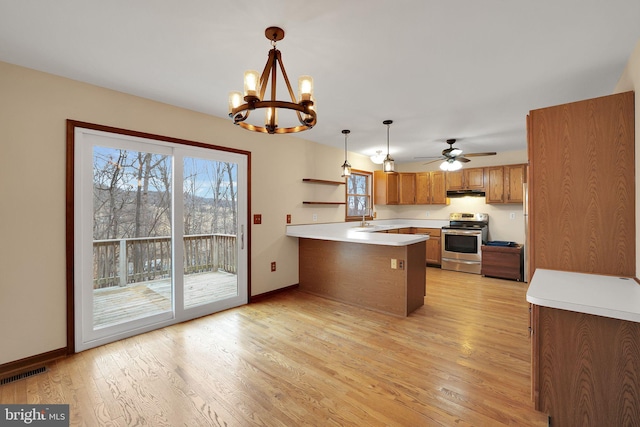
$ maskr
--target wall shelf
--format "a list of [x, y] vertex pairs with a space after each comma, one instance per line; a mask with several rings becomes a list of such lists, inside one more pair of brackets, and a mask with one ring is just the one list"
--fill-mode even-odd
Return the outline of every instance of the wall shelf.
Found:
[[325, 205], [344, 205], [347, 203], [345, 202], [330, 202], [312, 201], [304, 201], [301, 203], [306, 204]]
[[343, 181], [338, 181], [324, 180], [308, 178], [303, 178], [302, 180], [303, 182], [320, 184], [335, 185], [343, 185], [346, 183]]
[[[317, 184], [332, 185], [343, 185], [346, 183], [343, 181], [337, 181], [327, 180], [308, 178], [304, 178], [301, 180], [305, 183]], [[301, 203], [308, 205], [346, 205], [345, 201], [340, 202], [310, 201], [304, 201]]]

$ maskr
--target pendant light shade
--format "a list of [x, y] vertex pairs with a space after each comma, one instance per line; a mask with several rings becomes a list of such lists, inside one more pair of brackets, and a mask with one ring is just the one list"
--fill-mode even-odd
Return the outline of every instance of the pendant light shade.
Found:
[[387, 154], [383, 162], [383, 171], [387, 173], [395, 172], [394, 167], [394, 162], [393, 158], [390, 157], [389, 148], [389, 133], [390, 125], [394, 122], [391, 120], [386, 120], [382, 122], [387, 126]]
[[348, 161], [347, 158], [347, 138], [350, 132], [350, 130], [342, 130], [343, 135], [344, 133], [345, 139], [345, 160], [341, 168], [342, 168], [342, 177], [347, 177], [351, 175], [351, 166]]

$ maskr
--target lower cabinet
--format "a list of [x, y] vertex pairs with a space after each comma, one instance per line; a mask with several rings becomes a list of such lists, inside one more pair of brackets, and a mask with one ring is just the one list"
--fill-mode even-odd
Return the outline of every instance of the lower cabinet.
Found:
[[425, 234], [429, 235], [429, 240], [426, 241], [426, 264], [436, 266], [441, 266], [441, 229], [437, 228], [414, 228], [414, 234]]
[[640, 323], [536, 305], [531, 305], [532, 370], [532, 395], [536, 409], [549, 415], [553, 426], [625, 426], [638, 425], [640, 419]]
[[482, 245], [482, 259], [481, 274], [485, 276], [523, 281], [523, 251], [521, 245], [513, 247], [496, 246]]

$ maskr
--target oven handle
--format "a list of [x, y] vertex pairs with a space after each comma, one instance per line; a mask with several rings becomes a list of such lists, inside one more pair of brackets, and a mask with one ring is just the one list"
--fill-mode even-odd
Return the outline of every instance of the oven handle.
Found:
[[446, 234], [463, 235], [478, 235], [482, 234], [482, 232], [477, 230], [472, 231], [452, 230], [445, 230], [447, 229], [441, 231]]

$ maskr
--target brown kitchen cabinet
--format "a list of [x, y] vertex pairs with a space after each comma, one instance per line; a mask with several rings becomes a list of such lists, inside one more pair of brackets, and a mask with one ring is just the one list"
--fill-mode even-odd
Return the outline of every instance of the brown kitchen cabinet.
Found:
[[416, 204], [416, 173], [398, 173], [399, 197], [399, 204], [403, 205], [410, 204]]
[[424, 234], [429, 235], [429, 240], [426, 241], [426, 264], [436, 266], [441, 266], [441, 229], [437, 228], [414, 228], [414, 234]]
[[640, 341], [640, 323], [531, 304], [532, 376], [532, 395], [535, 409], [549, 415], [551, 426], [627, 426], [636, 425], [640, 419], [640, 384], [637, 377], [640, 372], [640, 353], [637, 345]]
[[482, 257], [481, 274], [485, 276], [523, 281], [523, 251], [522, 245], [512, 247], [506, 246], [498, 246], [482, 245]]
[[446, 176], [444, 171], [433, 171], [431, 172], [424, 172], [416, 173], [416, 197], [415, 195], [416, 204], [448, 204], [448, 199], [446, 196]]
[[523, 183], [527, 181], [525, 172], [526, 168], [526, 164], [517, 164], [515, 165], [496, 166], [486, 168], [486, 203], [492, 204], [503, 203], [523, 203], [524, 196], [523, 187]]
[[415, 174], [415, 204], [426, 204], [430, 203], [431, 196], [430, 185], [430, 177], [429, 172], [421, 172]]
[[374, 203], [381, 205], [396, 205], [400, 203], [399, 184], [399, 173], [386, 173], [377, 169], [374, 173]]
[[[534, 279], [540, 269], [621, 277], [636, 277], [635, 218], [634, 93], [627, 92], [531, 111], [527, 118], [528, 154], [528, 225], [527, 276]], [[636, 425], [640, 419], [640, 349], [640, 323], [536, 305], [532, 305], [531, 321], [532, 367], [532, 395], [536, 409], [550, 414], [552, 424], [569, 426]]]
[[484, 190], [485, 188], [484, 168], [470, 168], [468, 169], [463, 169], [456, 171], [446, 173], [446, 190]]
[[536, 268], [630, 277], [636, 275], [635, 235], [635, 217], [634, 92], [627, 92], [530, 111], [528, 118], [528, 229], [529, 249], [527, 253], [527, 277], [533, 277]]

